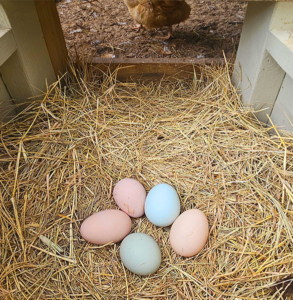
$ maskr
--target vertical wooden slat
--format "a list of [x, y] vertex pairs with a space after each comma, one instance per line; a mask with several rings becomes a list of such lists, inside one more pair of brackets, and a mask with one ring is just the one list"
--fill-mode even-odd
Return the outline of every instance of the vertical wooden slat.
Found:
[[[271, 114], [271, 119], [273, 123], [281, 129], [284, 130], [293, 132], [293, 79], [287, 74], [285, 77], [278, 96]], [[267, 123], [270, 124], [270, 122]]]
[[[54, 71], [46, 44], [44, 40], [44, 35], [39, 20], [34, 0], [18, 1], [20, 0], [0, 0], [1, 3], [10, 25], [17, 47], [16, 56], [8, 60], [0, 67], [3, 78], [8, 90], [13, 98], [23, 99], [27, 98], [27, 93], [21, 93], [30, 89], [30, 93], [29, 97], [39, 95], [42, 91], [46, 92], [47, 88], [47, 84], [51, 84], [56, 81], [56, 76]], [[22, 74], [21, 78], [25, 79], [18, 82], [19, 74]], [[9, 82], [15, 83], [12, 86]]]
[[14, 107], [14, 104], [1, 78], [1, 75], [0, 78], [0, 121], [7, 121], [13, 116], [16, 114]]
[[11, 29], [0, 29], [0, 66], [17, 50], [17, 46]]
[[23, 67], [22, 61], [20, 55], [18, 51], [17, 51], [1, 66], [0, 71], [3, 80], [11, 96], [16, 104], [22, 103], [26, 99], [31, 97], [37, 95], [38, 90], [35, 90], [29, 83], [27, 75]]
[[55, 0], [35, 0], [36, 8], [42, 30], [49, 54], [56, 76], [63, 74], [66, 70], [68, 55], [59, 17], [56, 6]]

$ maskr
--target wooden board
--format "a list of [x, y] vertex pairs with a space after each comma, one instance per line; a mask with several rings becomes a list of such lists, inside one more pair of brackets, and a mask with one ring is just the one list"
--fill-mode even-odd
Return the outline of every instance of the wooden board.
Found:
[[278, 96], [272, 111], [271, 115], [271, 119], [272, 121], [279, 129], [293, 132], [293, 79], [288, 75], [286, 75], [282, 85]]
[[0, 27], [0, 66], [16, 51], [17, 47], [13, 34], [11, 29], [1, 29]]
[[0, 2], [0, 29], [10, 29], [11, 27], [8, 19], [3, 7]]
[[16, 114], [15, 110], [14, 109], [14, 104], [0, 76], [0, 121], [6, 121]]
[[117, 74], [117, 79], [123, 81], [127, 80], [156, 81], [164, 79], [165, 80], [188, 79], [193, 79], [195, 74], [200, 74], [200, 66], [213, 64], [215, 65], [224, 64], [224, 59], [151, 59], [116, 59], [94, 58], [93, 63], [95, 69], [101, 72], [112, 72], [119, 67]]
[[23, 102], [23, 100], [31, 97], [37, 94], [37, 90], [34, 90], [32, 86], [29, 85], [27, 76], [22, 64], [20, 56], [18, 50], [0, 67], [0, 72], [8, 90], [11, 96], [14, 100], [14, 102], [18, 104]]
[[35, 0], [36, 8], [39, 20], [43, 33], [44, 37], [54, 70], [57, 77], [65, 73], [68, 59], [68, 55], [66, 45], [63, 34], [56, 6], [55, 0]]
[[[17, 45], [17, 54], [11, 62], [17, 62], [14, 60], [18, 57], [19, 61], [14, 65], [18, 66], [17, 70], [12, 66], [7, 66], [8, 59], [5, 63], [5, 68], [7, 72], [2, 73], [3, 69], [1, 71], [4, 81], [6, 84], [11, 95], [15, 95], [22, 96], [20, 91], [24, 88], [18, 83], [17, 85], [18, 71], [21, 67], [25, 80], [21, 83], [27, 86], [26, 89], [30, 89], [30, 96], [39, 95], [40, 91], [46, 91], [46, 79], [50, 84], [55, 82], [56, 78], [48, 52], [41, 27], [39, 21], [35, 5], [34, 0], [19, 1], [15, 0], [0, 0], [8, 19]], [[8, 81], [17, 83], [12, 86], [17, 90], [13, 90]], [[20, 98], [24, 99], [27, 95], [25, 94]]]

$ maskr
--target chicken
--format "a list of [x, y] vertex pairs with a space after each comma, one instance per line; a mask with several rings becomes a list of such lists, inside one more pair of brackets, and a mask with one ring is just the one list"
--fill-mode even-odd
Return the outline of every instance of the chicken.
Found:
[[123, 0], [127, 6], [130, 13], [135, 21], [139, 24], [139, 28], [143, 27], [147, 29], [157, 28], [161, 28], [167, 26], [169, 31], [168, 36], [164, 39], [168, 39], [172, 37], [172, 25], [177, 24], [184, 21], [188, 19], [190, 14], [191, 9], [189, 5], [183, 0]]

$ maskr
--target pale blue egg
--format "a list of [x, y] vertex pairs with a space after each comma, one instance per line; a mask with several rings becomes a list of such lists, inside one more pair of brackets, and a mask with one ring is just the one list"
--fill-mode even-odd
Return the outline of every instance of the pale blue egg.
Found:
[[139, 275], [148, 275], [156, 272], [160, 265], [161, 261], [161, 253], [158, 245], [154, 239], [150, 236], [146, 234], [142, 233], [134, 233], [127, 236], [122, 242], [120, 249], [120, 256], [122, 261], [126, 268], [135, 273]]
[[167, 184], [159, 184], [152, 188], [148, 194], [146, 199], [145, 206], [145, 214], [151, 223], [157, 226], [168, 226], [173, 223], [180, 213], [180, 201], [177, 193], [175, 189], [171, 186]]

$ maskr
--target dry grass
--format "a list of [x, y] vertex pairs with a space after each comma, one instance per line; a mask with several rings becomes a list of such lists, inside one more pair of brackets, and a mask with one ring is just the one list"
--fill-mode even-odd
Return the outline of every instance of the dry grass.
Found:
[[[5, 299], [280, 299], [282, 291], [272, 295], [271, 287], [293, 271], [292, 236], [293, 209], [292, 205], [293, 139], [278, 136], [270, 137], [266, 129], [256, 122], [249, 111], [243, 108], [231, 83], [227, 68], [207, 68], [203, 70], [204, 77], [196, 82], [154, 83], [147, 84], [121, 83], [115, 80], [115, 74], [105, 78], [102, 84], [92, 73], [79, 72], [65, 90], [61, 90], [58, 83], [41, 101], [37, 101], [14, 120], [1, 127], [0, 171], [1, 185], [0, 212], [1, 231], [0, 258], [0, 295]], [[132, 232], [144, 232], [153, 236], [161, 248], [163, 259], [158, 272], [148, 277], [137, 276], [124, 269], [119, 258], [119, 244], [100, 247], [85, 242], [79, 235], [79, 227], [82, 220], [98, 210], [117, 207], [112, 197], [112, 189], [116, 182], [125, 177], [137, 178], [148, 190], [159, 182], [169, 183], [177, 189], [182, 205], [182, 211], [192, 208], [200, 208], [209, 218], [210, 234], [207, 245], [196, 257], [186, 259], [174, 254], [168, 242], [168, 228], [157, 228], [145, 218], [133, 219]]]

